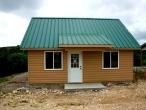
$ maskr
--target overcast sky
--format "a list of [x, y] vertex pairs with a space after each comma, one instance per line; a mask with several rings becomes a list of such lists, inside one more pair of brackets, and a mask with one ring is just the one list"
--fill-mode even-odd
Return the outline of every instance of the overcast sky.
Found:
[[142, 44], [146, 41], [146, 0], [138, 0], [140, 1], [134, 0], [0, 0], [0, 47], [5, 46], [11, 46], [20, 45], [21, 42], [26, 30], [31, 18], [35, 16], [40, 17], [74, 17], [103, 18], [119, 18], [138, 41], [141, 45]]

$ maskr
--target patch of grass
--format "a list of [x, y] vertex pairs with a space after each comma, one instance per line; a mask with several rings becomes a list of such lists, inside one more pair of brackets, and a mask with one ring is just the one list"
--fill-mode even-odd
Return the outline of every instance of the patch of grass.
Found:
[[0, 83], [8, 81], [10, 78], [8, 77], [4, 77], [0, 78]]
[[144, 71], [140, 70], [139, 71], [135, 71], [135, 77], [139, 79], [144, 78]]
[[14, 77], [15, 76], [17, 75], [15, 74], [12, 75], [3, 77], [0, 77], [0, 83], [2, 83], [8, 81]]

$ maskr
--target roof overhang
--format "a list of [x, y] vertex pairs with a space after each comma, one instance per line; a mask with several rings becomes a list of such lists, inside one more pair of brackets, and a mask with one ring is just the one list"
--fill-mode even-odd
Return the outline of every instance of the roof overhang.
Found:
[[97, 47], [93, 46], [95, 47], [91, 46], [93, 47], [87, 47], [87, 45], [85, 49], [85, 47], [68, 47], [70, 46], [66, 47], [54, 48], [20, 48], [20, 50], [29, 51], [33, 50], [31, 51], [36, 50], [40, 50], [44, 51], [51, 50], [51, 51], [56, 50], [56, 51], [59, 50], [63, 51], [61, 50], [68, 50], [72, 49], [76, 50], [89, 51], [97, 51], [110, 50], [142, 50], [139, 48], [121, 48], [107, 47], [103, 47], [99, 46], [101, 47]]

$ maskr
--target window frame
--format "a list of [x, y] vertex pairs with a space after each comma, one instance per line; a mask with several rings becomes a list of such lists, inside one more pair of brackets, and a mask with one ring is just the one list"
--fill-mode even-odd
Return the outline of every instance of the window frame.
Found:
[[[119, 69], [119, 64], [120, 66], [119, 61], [120, 57], [119, 56], [119, 51], [103, 51], [102, 54], [102, 69]], [[117, 52], [118, 54], [118, 67], [111, 67], [111, 53], [113, 52]], [[108, 68], [104, 68], [104, 52], [110, 52], [110, 67]]]
[[[61, 51], [44, 51], [44, 70], [63, 70], [63, 52]], [[61, 68], [57, 69], [54, 69], [54, 52], [61, 52]], [[46, 66], [46, 53], [48, 52], [52, 52], [53, 54], [53, 68], [51, 69], [47, 69]]]

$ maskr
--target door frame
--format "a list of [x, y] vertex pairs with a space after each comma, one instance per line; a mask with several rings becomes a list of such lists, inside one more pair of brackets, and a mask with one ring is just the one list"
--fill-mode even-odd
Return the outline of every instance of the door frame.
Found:
[[[68, 61], [67, 63], [68, 65], [68, 73], [67, 71], [68, 77], [67, 76], [68, 80], [67, 79], [68, 83], [83, 83], [83, 52], [81, 51], [68, 51], [67, 57]], [[78, 62], [82, 62], [81, 63], [81, 67], [82, 65], [81, 70], [81, 81], [79, 82], [71, 82], [70, 79], [70, 73], [71, 75], [70, 70], [71, 66], [70, 68], [71, 63], [70, 65], [71, 61], [70, 57], [71, 55], [71, 54], [80, 54], [79, 60], [82, 60]], [[79, 64], [79, 69], [80, 67], [80, 63]]]

